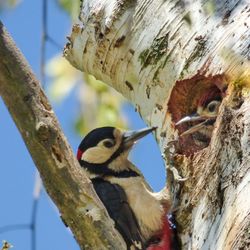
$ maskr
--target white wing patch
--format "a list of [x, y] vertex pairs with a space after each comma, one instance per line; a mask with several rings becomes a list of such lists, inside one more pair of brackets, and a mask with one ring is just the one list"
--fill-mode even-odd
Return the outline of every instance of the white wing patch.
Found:
[[133, 241], [133, 244], [137, 247], [135, 248], [142, 249], [142, 245], [141, 242], [135, 241]]

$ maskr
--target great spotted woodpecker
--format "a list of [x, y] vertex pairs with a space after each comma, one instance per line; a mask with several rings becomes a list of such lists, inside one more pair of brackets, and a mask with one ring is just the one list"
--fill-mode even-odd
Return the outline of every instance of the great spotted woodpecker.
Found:
[[86, 135], [79, 146], [77, 156], [79, 163], [86, 171], [93, 184], [94, 189], [106, 208], [110, 216], [115, 221], [115, 226], [127, 244], [127, 249], [171, 250], [171, 245], [172, 237], [169, 223], [166, 217], [166, 214], [170, 206], [170, 198], [166, 188], [155, 194], [146, 182], [141, 172], [127, 159], [129, 152], [136, 141], [150, 133], [156, 129], [156, 127], [142, 129], [137, 131], [123, 132], [115, 127], [103, 127], [95, 129]]
[[181, 134], [180, 136], [183, 136], [196, 133], [196, 137], [194, 139], [200, 140], [202, 141], [206, 141], [211, 139], [212, 132], [214, 127], [214, 123], [217, 117], [219, 109], [221, 102], [221, 97], [218, 97], [211, 100], [212, 99], [204, 101], [206, 102], [201, 102], [198, 106], [196, 112], [190, 115], [188, 115], [184, 117], [175, 124], [178, 125], [189, 122], [190, 124], [191, 122], [191, 127]]

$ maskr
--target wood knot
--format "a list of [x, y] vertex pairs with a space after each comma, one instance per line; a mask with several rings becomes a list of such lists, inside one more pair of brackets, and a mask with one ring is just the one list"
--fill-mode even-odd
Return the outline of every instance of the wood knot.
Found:
[[40, 140], [40, 141], [45, 142], [47, 142], [49, 137], [49, 126], [45, 123], [41, 121], [37, 123], [36, 126], [37, 135]]

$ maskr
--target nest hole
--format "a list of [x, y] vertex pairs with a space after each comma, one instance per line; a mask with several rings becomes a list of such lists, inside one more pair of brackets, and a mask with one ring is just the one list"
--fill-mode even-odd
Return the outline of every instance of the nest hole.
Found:
[[177, 81], [172, 91], [168, 104], [168, 109], [172, 117], [172, 122], [174, 123], [174, 127], [178, 130], [179, 138], [179, 142], [178, 153], [180, 154], [191, 155], [196, 152], [208, 146], [210, 142], [213, 129], [216, 117], [212, 118], [206, 120], [205, 117], [203, 122], [207, 121], [204, 127], [199, 132], [199, 130], [186, 135], [181, 135], [186, 131], [202, 122], [202, 120], [196, 121], [185, 122], [179, 125], [175, 124], [184, 117], [193, 115], [198, 113], [203, 109], [208, 109], [211, 102], [215, 100], [220, 104], [226, 93], [227, 87], [227, 83], [225, 75], [219, 75], [207, 77], [201, 75], [197, 75], [192, 78], [180, 81]]

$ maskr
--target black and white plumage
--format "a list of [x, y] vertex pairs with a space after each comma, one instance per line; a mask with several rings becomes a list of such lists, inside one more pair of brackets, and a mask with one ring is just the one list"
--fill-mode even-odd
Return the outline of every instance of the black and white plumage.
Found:
[[85, 137], [79, 146], [77, 157], [81, 166], [85, 169], [94, 186], [96, 192], [106, 208], [110, 216], [115, 221], [115, 226], [125, 240], [128, 249], [146, 249], [146, 245], [150, 242], [150, 239], [160, 232], [162, 227], [162, 220], [165, 215], [166, 209], [169, 205], [169, 197], [166, 189], [158, 193], [153, 193], [150, 187], [149, 187], [140, 171], [127, 159], [130, 150], [136, 141], [157, 128], [148, 128], [137, 131], [125, 132], [113, 127], [101, 127], [93, 130]]
[[128, 202], [127, 196], [123, 189], [119, 185], [110, 183], [109, 181], [106, 181], [101, 178], [93, 178], [92, 181], [95, 190], [97, 194], [100, 198], [107, 210], [112, 219], [114, 220], [116, 228], [120, 232], [128, 246], [129, 247], [133, 245], [137, 246], [139, 250], [140, 249], [144, 249], [143, 240], [137, 220]]

